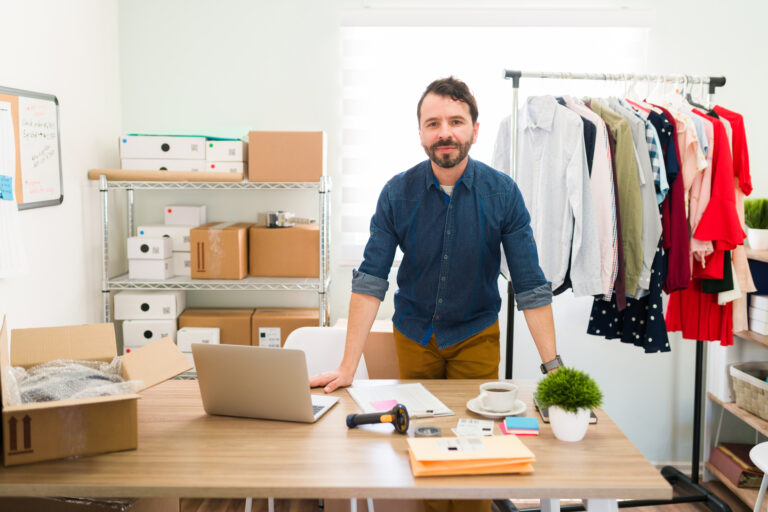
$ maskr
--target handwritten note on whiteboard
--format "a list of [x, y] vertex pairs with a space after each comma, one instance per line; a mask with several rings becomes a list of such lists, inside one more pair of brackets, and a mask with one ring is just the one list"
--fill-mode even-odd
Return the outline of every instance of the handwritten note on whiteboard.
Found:
[[59, 199], [61, 195], [60, 165], [58, 135], [57, 105], [52, 101], [29, 97], [19, 96], [19, 123], [20, 159], [22, 175], [21, 179], [22, 193], [24, 203], [34, 203]]

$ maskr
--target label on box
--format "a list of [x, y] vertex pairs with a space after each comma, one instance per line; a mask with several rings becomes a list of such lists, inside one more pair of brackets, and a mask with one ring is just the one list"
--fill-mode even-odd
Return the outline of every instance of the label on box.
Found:
[[435, 441], [439, 450], [446, 452], [480, 452], [487, 450], [481, 438], [437, 438]]
[[278, 327], [271, 327], [269, 328], [259, 328], [259, 346], [266, 347], [281, 348], [281, 329]]

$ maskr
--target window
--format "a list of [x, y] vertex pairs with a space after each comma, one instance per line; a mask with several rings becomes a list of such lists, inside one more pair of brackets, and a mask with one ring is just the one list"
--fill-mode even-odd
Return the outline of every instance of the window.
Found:
[[[480, 126], [478, 138], [470, 153], [473, 158], [490, 163], [499, 122], [512, 111], [512, 82], [503, 78], [503, 69], [588, 72], [643, 73], [647, 71], [648, 29], [643, 27], [494, 27], [482, 26], [460, 27], [437, 27], [347, 26], [342, 28], [343, 110], [341, 201], [341, 264], [357, 266], [361, 262], [370, 222], [381, 189], [388, 179], [427, 158], [419, 143], [416, 106], [425, 87], [434, 79], [451, 75], [466, 81], [478, 101]], [[520, 91], [520, 102], [528, 95], [559, 94], [601, 96], [621, 94], [624, 84], [612, 82], [522, 79]]]

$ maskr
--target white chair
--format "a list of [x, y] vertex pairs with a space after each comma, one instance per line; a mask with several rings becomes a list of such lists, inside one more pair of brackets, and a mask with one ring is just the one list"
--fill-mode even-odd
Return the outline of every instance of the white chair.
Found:
[[[346, 329], [329, 327], [302, 327], [291, 332], [286, 339], [283, 348], [297, 349], [305, 352], [309, 377], [317, 374], [334, 370], [338, 367], [342, 360], [344, 352], [346, 337]], [[368, 379], [364, 357], [362, 356], [353, 379]], [[269, 497], [268, 502], [268, 512], [275, 512], [274, 505], [274, 498]], [[357, 512], [357, 500], [353, 498], [350, 502], [350, 512]], [[245, 512], [251, 512], [252, 504], [252, 498], [246, 498]], [[368, 512], [374, 512], [373, 499], [367, 498]]]
[[764, 474], [759, 491], [753, 512], [761, 512], [762, 506], [768, 485], [768, 442], [764, 442], [759, 444], [758, 444], [751, 449], [749, 455], [754, 465], [758, 467]]

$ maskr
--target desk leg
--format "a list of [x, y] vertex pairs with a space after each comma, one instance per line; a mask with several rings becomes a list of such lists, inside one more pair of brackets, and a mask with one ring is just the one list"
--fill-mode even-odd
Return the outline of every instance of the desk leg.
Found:
[[560, 512], [560, 499], [540, 499], [540, 508], [541, 512]]
[[587, 512], [618, 512], [618, 505], [617, 500], [611, 499], [586, 499], [582, 501]]

